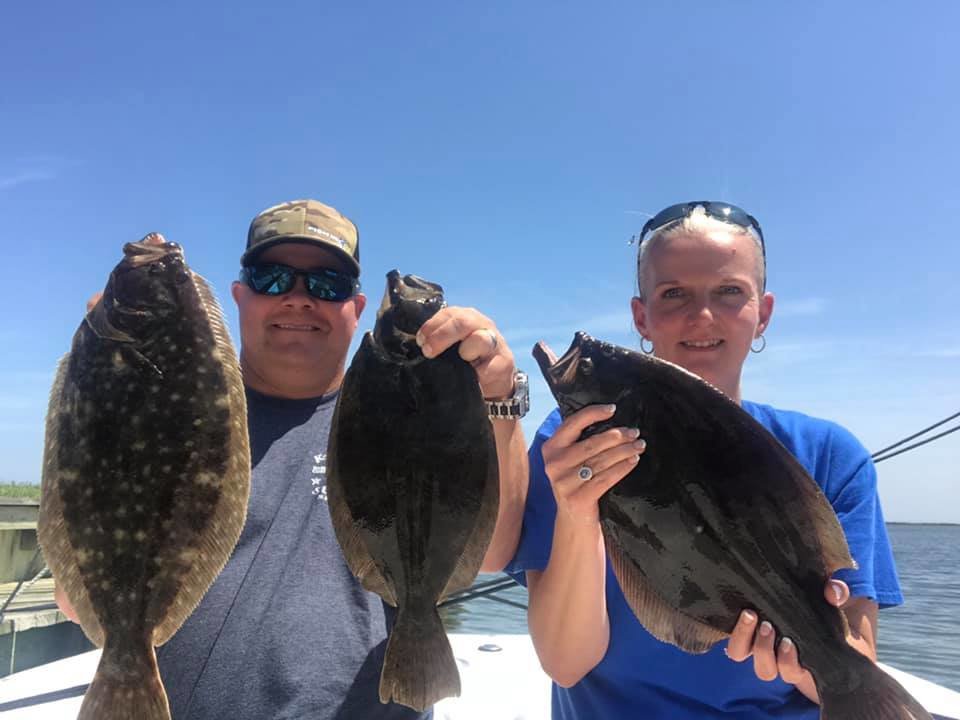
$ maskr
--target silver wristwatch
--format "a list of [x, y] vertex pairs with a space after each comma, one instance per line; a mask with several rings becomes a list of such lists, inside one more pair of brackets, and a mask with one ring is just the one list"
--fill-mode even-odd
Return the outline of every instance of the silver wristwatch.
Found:
[[527, 374], [517, 369], [514, 378], [514, 390], [512, 396], [503, 400], [487, 401], [488, 409], [488, 414], [491, 419], [516, 420], [524, 417], [529, 410], [529, 390]]

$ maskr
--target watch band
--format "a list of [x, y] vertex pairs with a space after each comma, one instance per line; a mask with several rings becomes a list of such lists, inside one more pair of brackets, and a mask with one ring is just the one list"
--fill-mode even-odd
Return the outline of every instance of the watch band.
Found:
[[527, 374], [522, 371], [517, 370], [514, 377], [514, 390], [512, 396], [503, 400], [487, 400], [488, 414], [491, 419], [508, 420], [516, 420], [524, 417], [529, 410], [529, 391]]

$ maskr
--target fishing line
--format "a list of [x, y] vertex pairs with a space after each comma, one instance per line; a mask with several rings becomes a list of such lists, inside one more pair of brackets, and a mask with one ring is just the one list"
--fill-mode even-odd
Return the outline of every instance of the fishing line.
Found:
[[[448, 598], [438, 604], [438, 607], [443, 607], [468, 601], [480, 597], [489, 596], [493, 594], [510, 588], [519, 584], [508, 576], [504, 575], [493, 580], [475, 584], [461, 593]], [[511, 601], [500, 598], [489, 597], [488, 599], [496, 600], [508, 604], [516, 604]]]
[[[873, 453], [872, 457], [876, 460], [879, 456], [883, 455], [888, 451], [914, 439], [960, 416], [960, 411], [954, 414], [895, 443]], [[949, 434], [952, 430], [947, 433], [942, 433], [935, 437], [941, 437], [945, 434]], [[921, 443], [910, 447], [918, 447]]]
[[[960, 430], [960, 424], [948, 430], [944, 431], [924, 440], [901, 449], [895, 452], [887, 454], [882, 457], [877, 457], [879, 452], [872, 456], [875, 464], [891, 458], [926, 444], [957, 431]], [[905, 441], [901, 441], [898, 445]]]

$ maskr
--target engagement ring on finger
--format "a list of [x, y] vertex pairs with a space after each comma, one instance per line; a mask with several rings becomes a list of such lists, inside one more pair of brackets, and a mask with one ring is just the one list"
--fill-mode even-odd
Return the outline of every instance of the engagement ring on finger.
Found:
[[592, 469], [586, 465], [582, 465], [578, 471], [578, 475], [581, 481], [585, 482], [591, 479], [593, 475]]

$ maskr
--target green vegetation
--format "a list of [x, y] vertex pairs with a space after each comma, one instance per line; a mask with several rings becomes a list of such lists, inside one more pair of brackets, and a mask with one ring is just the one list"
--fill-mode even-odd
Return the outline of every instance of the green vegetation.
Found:
[[39, 500], [41, 495], [41, 490], [39, 485], [16, 484], [6, 484], [0, 483], [0, 499], [5, 498], [11, 498]]

